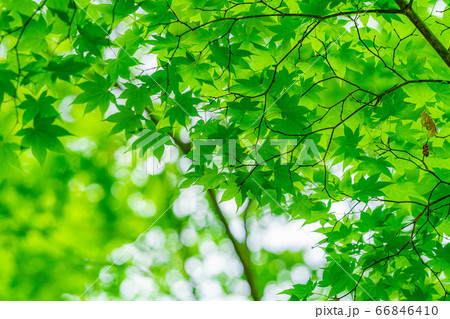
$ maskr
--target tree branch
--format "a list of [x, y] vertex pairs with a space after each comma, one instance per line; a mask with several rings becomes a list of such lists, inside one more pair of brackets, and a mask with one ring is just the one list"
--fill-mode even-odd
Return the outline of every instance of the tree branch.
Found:
[[209, 189], [208, 191], [214, 211], [225, 228], [226, 233], [232, 242], [234, 248], [243, 266], [245, 276], [250, 287], [252, 298], [257, 301], [261, 299], [260, 293], [257, 288], [255, 277], [252, 269], [252, 265], [250, 259], [250, 253], [248, 248], [245, 243], [240, 243], [232, 234], [227, 221], [225, 217], [218, 204], [216, 194], [213, 189]]
[[[330, 14], [325, 16], [309, 14], [297, 13], [283, 13], [261, 14], [251, 15], [239, 17], [224, 17], [218, 18], [214, 20], [203, 23], [194, 27], [188, 26], [189, 29], [178, 35], [178, 37], [181, 37], [188, 33], [204, 27], [217, 22], [226, 21], [235, 21], [233, 22], [249, 19], [256, 19], [276, 17], [284, 18], [285, 17], [290, 17], [309, 18], [318, 20], [320, 22], [325, 20], [343, 16], [356, 15], [376, 13], [377, 14], [401, 14], [404, 12], [402, 10], [388, 9], [389, 10], [373, 9], [371, 10], [356, 10], [344, 12], [339, 12]], [[187, 24], [177, 20], [176, 22], [179, 22], [185, 25]]]
[[446, 64], [450, 69], [450, 53], [428, 27], [412, 9], [411, 6], [411, 1], [409, 4], [404, 0], [395, 0], [395, 1], [402, 11], [420, 32], [439, 55]]
[[[212, 209], [217, 216], [220, 222], [223, 226], [227, 235], [231, 241], [235, 251], [243, 267], [244, 271], [245, 277], [250, 287], [251, 294], [253, 299], [257, 301], [261, 299], [261, 296], [257, 287], [256, 283], [256, 279], [252, 268], [252, 264], [250, 258], [250, 252], [246, 243], [240, 243], [231, 232], [228, 222], [219, 205], [217, 201], [216, 192], [212, 189], [208, 189], [207, 192], [210, 198]], [[186, 144], [182, 142], [179, 138], [175, 137], [173, 133], [168, 133], [174, 142], [185, 155], [192, 149], [192, 144]], [[153, 116], [151, 115], [148, 109], [150, 119], [156, 124], [158, 124], [158, 120]]]

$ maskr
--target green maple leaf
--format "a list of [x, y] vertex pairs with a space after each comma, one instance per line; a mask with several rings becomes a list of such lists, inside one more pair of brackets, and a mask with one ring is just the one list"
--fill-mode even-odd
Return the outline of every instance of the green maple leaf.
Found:
[[310, 278], [306, 284], [297, 284], [293, 286], [293, 288], [282, 291], [280, 294], [286, 294], [291, 296], [290, 300], [294, 300], [292, 301], [299, 300], [306, 301], [308, 297], [312, 296], [314, 294], [313, 292], [317, 285], [317, 282], [313, 282]]
[[27, 27], [23, 33], [23, 41], [20, 41], [19, 47], [22, 49], [27, 49], [34, 50], [46, 48], [47, 44], [45, 40], [51, 29], [51, 27], [47, 25], [47, 23], [43, 16], [39, 16], [39, 19], [33, 19], [28, 23]]
[[291, 19], [287, 18], [289, 19], [282, 19], [280, 24], [279, 24], [269, 27], [269, 30], [275, 33], [276, 34], [272, 39], [274, 42], [282, 40], [284, 42], [282, 43], [287, 42], [296, 37], [297, 33], [296, 31], [299, 27], [300, 26], [299, 19]]
[[119, 99], [126, 99], [126, 106], [133, 107], [136, 113], [142, 113], [145, 108], [152, 106], [151, 93], [149, 89], [145, 85], [137, 86], [128, 82], [125, 86], [126, 88], [120, 96]]
[[153, 40], [148, 40], [148, 43], [152, 45], [151, 53], [152, 52], [167, 51], [169, 52], [173, 50], [177, 47], [178, 42], [178, 38], [173, 35], [172, 33], [168, 32], [167, 32], [165, 37], [162, 37], [157, 35], [153, 35]]
[[323, 202], [309, 197], [305, 195], [299, 195], [294, 199], [294, 203], [289, 206], [288, 212], [292, 218], [297, 219], [305, 219], [305, 223], [313, 223], [322, 219], [327, 220], [328, 218], [328, 212], [331, 206], [327, 206]]
[[24, 128], [17, 133], [18, 136], [23, 136], [22, 143], [22, 147], [28, 148], [31, 147], [32, 153], [42, 166], [44, 164], [48, 149], [57, 152], [64, 152], [64, 147], [58, 138], [58, 137], [63, 136], [70, 135], [70, 133], [62, 127], [52, 124], [54, 120], [53, 118], [40, 118], [38, 115], [34, 120], [34, 128]]
[[360, 155], [363, 152], [357, 146], [364, 136], [360, 136], [359, 127], [353, 132], [348, 126], [344, 126], [344, 136], [337, 137], [333, 140], [338, 144], [339, 148], [335, 151], [335, 156], [344, 155], [344, 158], [353, 159]]
[[107, 110], [109, 108], [110, 102], [115, 102], [115, 96], [110, 92], [111, 82], [109, 78], [105, 78], [96, 73], [94, 75], [94, 81], [84, 82], [78, 85], [84, 92], [77, 96], [73, 103], [76, 104], [86, 103], [85, 114], [94, 111], [98, 107], [99, 107], [103, 115]]
[[109, 122], [117, 123], [111, 131], [111, 135], [125, 130], [128, 136], [134, 133], [142, 128], [142, 120], [144, 120], [143, 116], [137, 114], [132, 110], [123, 106], [118, 105], [119, 112], [113, 114], [105, 120]]
[[75, 75], [80, 75], [84, 70], [90, 66], [89, 64], [84, 62], [80, 59], [78, 55], [70, 55], [65, 57], [59, 56], [54, 57], [43, 70], [48, 70], [51, 74], [51, 78], [54, 82], [58, 78], [69, 82], [71, 77]]
[[284, 133], [293, 134], [298, 134], [308, 123], [306, 116], [308, 109], [301, 105], [300, 104], [300, 97], [297, 95], [293, 95], [291, 96], [286, 93], [281, 96], [276, 102], [276, 106], [279, 111], [275, 114], [282, 118], [276, 118], [270, 121], [271, 126], [276, 130]]
[[[289, 193], [294, 194], [295, 190], [294, 183], [301, 180], [299, 174], [291, 171], [293, 164], [281, 163], [281, 161], [276, 161], [274, 168], [274, 184], [277, 190], [277, 197], [280, 198], [284, 196], [284, 194]], [[257, 152], [264, 157], [266, 157], [262, 151]]]
[[7, 31], [10, 27], [10, 23], [14, 21], [14, 19], [11, 15], [11, 10], [3, 10], [3, 8], [0, 14], [0, 31], [3, 30]]
[[193, 97], [191, 90], [182, 94], [178, 92], [176, 93], [174, 98], [173, 105], [166, 110], [165, 117], [169, 118], [171, 124], [178, 123], [185, 126], [188, 122], [190, 116], [198, 116], [198, 112], [195, 106], [197, 104], [201, 101], [200, 99]]
[[367, 202], [369, 197], [383, 196], [384, 194], [381, 189], [391, 184], [390, 182], [386, 182], [378, 181], [379, 177], [380, 177], [380, 173], [378, 173], [367, 178], [367, 179], [362, 176], [357, 183], [353, 185], [353, 189], [357, 192], [353, 197], [353, 199], [360, 198], [363, 202]]
[[174, 18], [174, 14], [171, 10], [167, 10], [167, 6], [165, 2], [162, 2], [158, 0], [147, 0], [140, 3], [141, 8], [149, 13], [141, 18], [141, 22], [151, 22], [152, 25], [158, 25], [158, 23], [169, 22]]
[[19, 105], [20, 108], [25, 110], [22, 121], [24, 125], [26, 124], [34, 118], [39, 114], [41, 118], [54, 117], [59, 117], [59, 114], [52, 105], [56, 101], [55, 97], [47, 96], [47, 91], [44, 91], [37, 100], [31, 95], [25, 94], [26, 100]]
[[389, 177], [392, 177], [392, 173], [390, 172], [389, 168], [393, 168], [393, 165], [387, 161], [386, 160], [385, 158], [374, 158], [365, 156], [361, 156], [361, 157], [356, 158], [361, 161], [357, 169], [359, 171], [364, 171], [371, 175], [378, 174], [376, 173], [380, 172]]
[[13, 95], [14, 97], [15, 88], [11, 80], [15, 78], [16, 77], [15, 73], [10, 70], [6, 69], [6, 64], [0, 64], [0, 110], [1, 108], [1, 103], [3, 102], [4, 96], [5, 93], [12, 97]]
[[129, 53], [123, 50], [120, 50], [117, 56], [117, 58], [113, 59], [109, 59], [105, 61], [107, 64], [106, 69], [109, 76], [111, 77], [112, 81], [116, 81], [120, 77], [125, 79], [129, 79], [131, 74], [129, 68], [138, 64], [137, 60], [130, 56]]
[[105, 25], [101, 26], [96, 23], [85, 22], [87, 23], [79, 26], [78, 29], [79, 35], [75, 41], [74, 46], [78, 48], [81, 53], [88, 52], [93, 55], [99, 57], [102, 55], [101, 50], [104, 47], [108, 45], [109, 41], [107, 37], [107, 33], [104, 31], [108, 29]]

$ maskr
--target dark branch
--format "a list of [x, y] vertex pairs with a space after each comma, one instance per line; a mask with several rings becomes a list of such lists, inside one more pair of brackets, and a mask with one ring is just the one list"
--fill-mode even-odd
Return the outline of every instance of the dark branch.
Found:
[[432, 32], [424, 22], [417, 14], [417, 13], [413, 11], [410, 5], [404, 0], [394, 0], [400, 6], [401, 10], [408, 18], [421, 33], [425, 38], [428, 42], [439, 55], [450, 69], [450, 52], [446, 49], [442, 43]]

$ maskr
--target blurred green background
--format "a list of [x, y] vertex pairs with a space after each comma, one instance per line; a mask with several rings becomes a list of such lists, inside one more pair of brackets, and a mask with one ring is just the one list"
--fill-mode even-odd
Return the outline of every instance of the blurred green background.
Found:
[[[27, 150], [20, 155], [20, 169], [3, 170], [0, 188], [0, 300], [98, 300], [143, 300], [250, 299], [250, 289], [243, 273], [243, 268], [223, 227], [211, 210], [208, 202], [201, 188], [178, 189], [189, 163], [174, 148], [167, 147], [161, 164], [153, 158], [146, 159], [147, 169], [135, 161], [135, 154], [128, 152], [124, 136], [110, 134], [112, 124], [101, 120], [100, 113], [83, 114], [81, 109], [69, 107], [62, 102], [59, 111], [68, 123], [63, 126], [74, 135], [63, 138], [67, 152], [62, 154], [50, 152], [43, 169]], [[307, 236], [298, 230], [298, 225], [289, 222], [282, 216], [275, 216], [254, 206], [238, 209], [233, 200], [220, 204], [234, 235], [241, 242], [245, 240], [249, 246], [258, 289], [265, 300], [279, 300], [287, 297], [278, 293], [294, 284], [306, 282], [311, 276], [315, 277], [317, 268], [322, 262], [321, 252], [310, 248]], [[10, 123], [12, 113], [1, 112], [0, 123]]]

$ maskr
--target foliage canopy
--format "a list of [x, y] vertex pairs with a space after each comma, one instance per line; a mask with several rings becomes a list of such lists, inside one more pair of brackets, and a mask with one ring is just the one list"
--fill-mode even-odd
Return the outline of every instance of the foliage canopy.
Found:
[[[285, 291], [291, 300], [352, 298], [356, 300], [449, 300], [450, 256], [450, 179], [450, 52], [450, 9], [448, 0], [385, 0], [371, 1], [313, 0], [233, 0], [119, 0], [90, 2], [86, 0], [3, 0], [0, 5], [0, 96], [2, 119], [0, 135], [0, 178], [8, 178], [20, 165], [19, 155], [29, 149], [42, 166], [50, 152], [64, 152], [63, 140], [71, 134], [69, 121], [61, 113], [61, 105], [70, 105], [87, 113], [100, 111], [105, 120], [113, 124], [112, 134], [122, 133], [128, 139], [144, 131], [157, 132], [166, 144], [176, 145], [193, 162], [181, 186], [200, 185], [210, 194], [213, 208], [220, 214], [215, 193], [223, 191], [222, 201], [234, 199], [238, 206], [246, 205], [248, 198], [277, 215], [286, 214], [307, 224], [317, 223], [316, 231], [325, 237], [317, 244], [323, 248], [327, 261], [322, 273], [304, 284], [298, 284]], [[234, 249], [244, 265], [244, 273], [255, 299], [260, 297], [245, 243], [240, 243], [229, 233]], [[195, 159], [196, 140], [219, 140], [224, 143], [202, 148], [201, 156]], [[336, 213], [337, 203], [348, 203], [351, 208], [342, 215]], [[183, 143], [179, 131], [188, 130], [192, 143]], [[209, 155], [214, 152], [223, 154], [219, 161], [213, 161]], [[156, 59], [156, 67], [148, 67], [148, 59]], [[305, 150], [305, 145], [314, 145], [315, 152]], [[232, 152], [229, 141], [237, 141]], [[161, 160], [163, 151], [154, 151]]]

